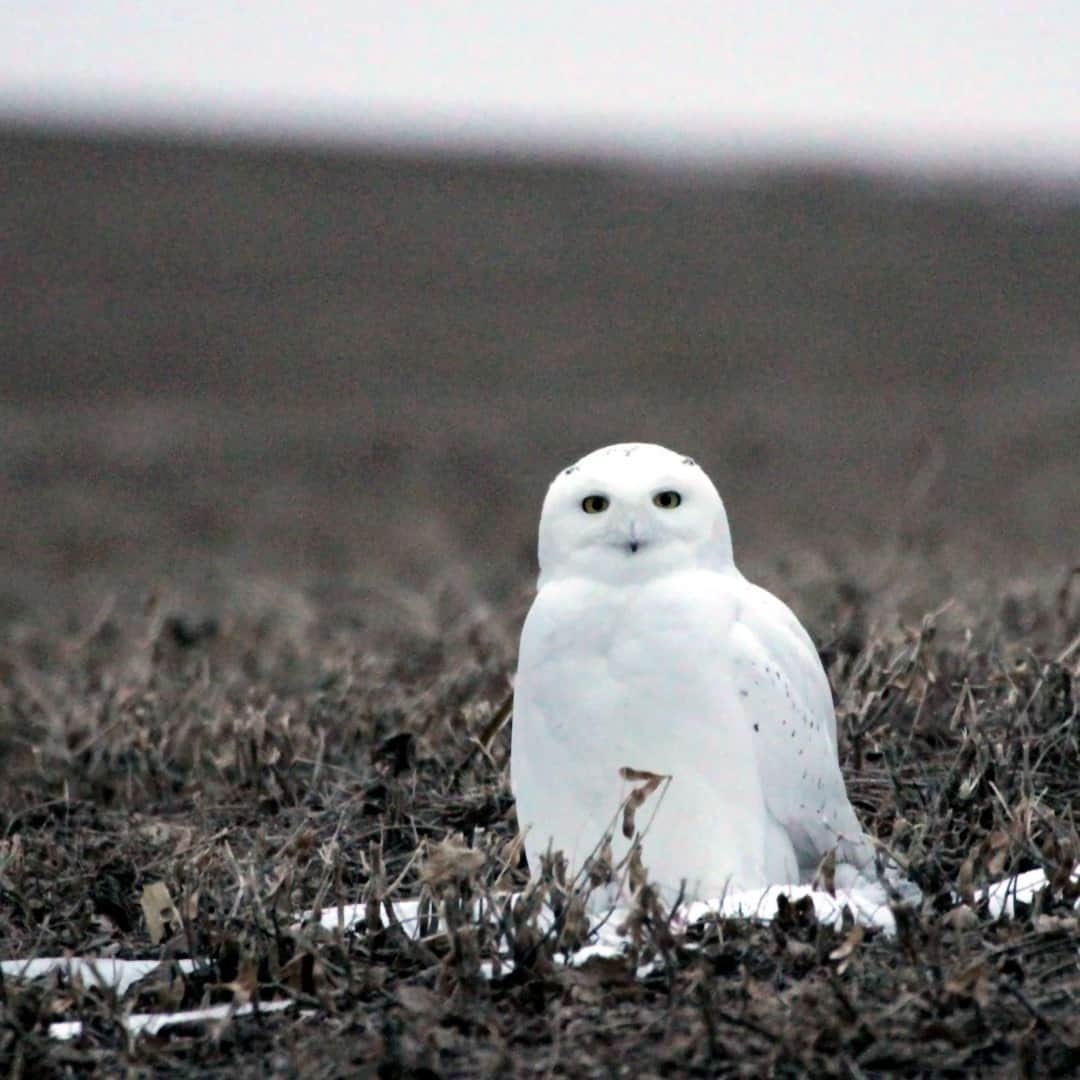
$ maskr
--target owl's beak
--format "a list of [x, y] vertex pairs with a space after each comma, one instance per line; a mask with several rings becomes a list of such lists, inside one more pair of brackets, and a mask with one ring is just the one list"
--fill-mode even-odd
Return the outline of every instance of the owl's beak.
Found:
[[606, 542], [615, 549], [629, 554], [635, 554], [647, 546], [649, 537], [643, 534], [636, 520], [621, 516], [611, 521], [609, 530], [606, 535]]

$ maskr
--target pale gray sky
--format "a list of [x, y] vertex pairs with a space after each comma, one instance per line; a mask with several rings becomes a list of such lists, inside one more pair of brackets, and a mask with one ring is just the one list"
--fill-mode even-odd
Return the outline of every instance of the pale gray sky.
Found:
[[0, 115], [230, 132], [530, 145], [594, 146], [607, 153], [837, 153], [867, 161], [1080, 173], [1080, 2], [771, 3], [607, 2], [341, 2], [190, 0], [0, 0]]

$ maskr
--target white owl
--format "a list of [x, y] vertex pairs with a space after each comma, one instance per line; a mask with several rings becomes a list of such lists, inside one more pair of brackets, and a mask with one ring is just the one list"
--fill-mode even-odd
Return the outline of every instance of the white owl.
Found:
[[838, 764], [836, 726], [830, 687], [812, 641], [787, 605], [746, 580], [735, 566], [726, 510], [712, 481], [691, 459], [653, 444], [621, 444], [597, 450], [561, 473], [549, 487], [539, 524], [539, 590], [523, 627], [515, 689], [511, 763], [512, 785], [531, 869], [538, 872], [541, 853], [560, 849], [576, 870], [613, 827], [614, 860], [623, 860], [629, 847], [618, 810], [632, 789], [649, 787], [626, 770], [666, 777], [638, 809], [633, 823], [650, 880], [670, 899], [684, 883], [689, 900], [811, 879], [825, 855], [836, 848], [837, 863], [872, 874], [873, 850], [854, 815]]

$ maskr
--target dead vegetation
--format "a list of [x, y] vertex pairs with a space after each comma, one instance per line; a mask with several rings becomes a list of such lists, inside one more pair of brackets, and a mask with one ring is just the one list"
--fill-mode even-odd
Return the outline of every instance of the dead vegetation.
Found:
[[[877, 1071], [1066, 1075], [1080, 1066], [1077, 888], [1068, 877], [1080, 857], [1076, 820], [1080, 750], [1075, 682], [1080, 665], [1075, 607], [1056, 610], [1052, 597], [1026, 600], [1024, 616], [1044, 627], [1044, 646], [1035, 652], [989, 625], [972, 634], [939, 633], [931, 617], [904, 636], [854, 638], [840, 629], [822, 650], [837, 692], [844, 759], [852, 796], [865, 823], [925, 889], [925, 907], [902, 913], [898, 938], [819, 925], [806, 904], [788, 904], [770, 927], [734, 920], [676, 929], [647, 895], [627, 929], [629, 956], [568, 969], [559, 958], [584, 941], [586, 922], [580, 899], [565, 890], [558, 865], [546, 868], [555, 926], [537, 921], [539, 902], [509, 911], [504, 890], [524, 883], [506, 774], [507, 732], [489, 739], [513, 663], [504, 638], [463, 614], [375, 649], [327, 626], [315, 601], [307, 622], [229, 607], [193, 612], [117, 598], [88, 622], [59, 633], [25, 623], [8, 624], [0, 655], [6, 761], [0, 858], [0, 933], [6, 957], [65, 955], [159, 958], [171, 962], [121, 998], [56, 977], [3, 985], [0, 1050], [14, 1074], [140, 1068], [176, 1073], [203, 1071], [465, 1075], [486, 1072], [871, 1074]], [[124, 1013], [286, 999], [289, 1010], [133, 1039], [117, 1023]], [[993, 921], [975, 897], [980, 884], [1038, 866], [1051, 886], [1014, 920]], [[424, 895], [445, 926], [415, 940], [396, 923], [388, 899]], [[366, 903], [365, 929], [347, 933], [295, 924], [298, 911]], [[85, 1033], [71, 1044], [49, 1039], [46, 1026], [57, 1019], [82, 1019]], [[206, 964], [183, 976], [171, 961], [202, 957]]]

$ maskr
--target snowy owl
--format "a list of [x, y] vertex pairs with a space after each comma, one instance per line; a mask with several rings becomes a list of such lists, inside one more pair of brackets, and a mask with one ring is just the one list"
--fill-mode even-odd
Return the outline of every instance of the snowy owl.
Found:
[[702, 899], [738, 890], [808, 881], [834, 848], [838, 865], [872, 873], [873, 854], [847, 796], [838, 763], [836, 725], [830, 688], [812, 640], [789, 608], [769, 592], [748, 582], [735, 566], [725, 508], [711, 480], [690, 458], [653, 444], [620, 444], [595, 451], [562, 472], [549, 487], [539, 524], [539, 590], [523, 627], [516, 680], [510, 774], [530, 868], [537, 873], [542, 853], [560, 849], [576, 871], [612, 832], [611, 863], [625, 865], [633, 836], [640, 839], [640, 861], [663, 896]]

